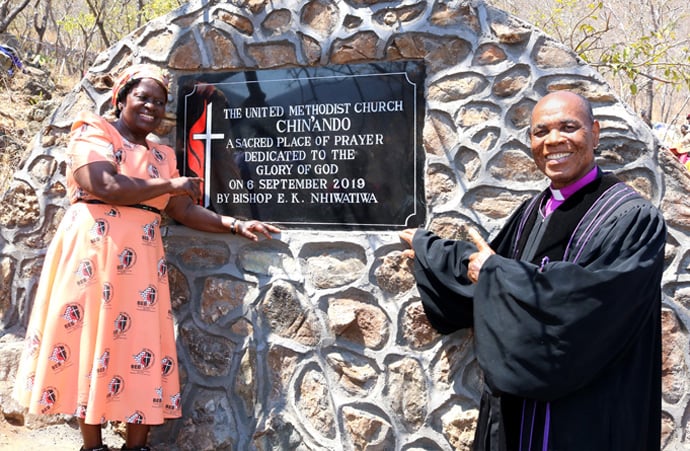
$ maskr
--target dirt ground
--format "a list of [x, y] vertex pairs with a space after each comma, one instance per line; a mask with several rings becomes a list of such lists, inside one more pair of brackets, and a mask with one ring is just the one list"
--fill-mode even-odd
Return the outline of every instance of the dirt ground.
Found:
[[[0, 451], [29, 451], [43, 449], [48, 449], [52, 451], [78, 451], [82, 445], [81, 436], [76, 421], [65, 424], [47, 426], [36, 429], [20, 426], [14, 426], [0, 416]], [[113, 450], [119, 450], [124, 441], [111, 427], [104, 427], [103, 432], [103, 441]]]

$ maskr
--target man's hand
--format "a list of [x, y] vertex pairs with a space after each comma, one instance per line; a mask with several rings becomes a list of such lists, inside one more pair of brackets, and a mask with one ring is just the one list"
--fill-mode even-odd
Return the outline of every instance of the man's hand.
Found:
[[471, 241], [476, 245], [478, 251], [470, 255], [468, 269], [468, 279], [473, 283], [477, 283], [480, 271], [484, 263], [489, 257], [495, 253], [488, 244], [482, 237], [477, 230], [468, 226], [467, 231]]
[[[417, 229], [412, 227], [411, 229], [406, 229], [400, 232], [399, 236], [403, 242], [407, 243], [411, 248], [412, 244], [412, 240]], [[402, 252], [402, 255], [408, 258], [415, 258], [415, 253], [413, 249], [407, 249]]]

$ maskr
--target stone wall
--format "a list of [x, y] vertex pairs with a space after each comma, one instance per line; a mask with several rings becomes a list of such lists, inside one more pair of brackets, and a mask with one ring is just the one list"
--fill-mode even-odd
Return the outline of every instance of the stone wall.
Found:
[[[328, 1], [250, 0], [193, 2], [135, 32], [101, 55], [80, 84], [70, 93], [33, 142], [30, 156], [17, 172], [0, 210], [0, 313], [4, 331], [0, 348], [3, 414], [18, 418], [24, 414], [7, 396], [45, 250], [64, 211], [65, 144], [70, 122], [80, 109], [106, 111], [113, 74], [130, 62], [152, 62], [168, 68], [175, 77], [195, 72], [277, 68], [395, 60], [422, 59], [426, 65], [426, 115], [423, 132], [428, 227], [446, 237], [461, 236], [464, 224], [471, 223], [491, 236], [520, 202], [547, 185], [532, 163], [526, 133], [531, 107], [544, 93], [561, 88], [578, 91], [590, 99], [603, 126], [598, 164], [615, 172], [664, 210], [670, 228], [664, 282], [664, 448], [669, 449], [690, 445], [686, 432], [688, 331], [690, 214], [687, 196], [690, 177], [667, 153], [658, 153], [652, 133], [636, 115], [616, 98], [600, 76], [571, 52], [528, 24], [477, 1]], [[473, 352], [471, 330], [440, 337], [426, 321], [397, 232], [333, 232], [289, 229], [276, 240], [253, 243], [231, 236], [204, 234], [171, 224], [164, 227], [183, 378], [183, 418], [153, 430], [158, 449], [203, 450], [469, 450], [482, 379]]]

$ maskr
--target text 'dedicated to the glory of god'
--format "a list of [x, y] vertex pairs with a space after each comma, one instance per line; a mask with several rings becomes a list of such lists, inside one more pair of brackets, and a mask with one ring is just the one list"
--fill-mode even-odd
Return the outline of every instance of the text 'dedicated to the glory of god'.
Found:
[[361, 229], [399, 229], [423, 224], [425, 213], [422, 172], [424, 158], [421, 141], [424, 112], [424, 67], [421, 62], [397, 62], [241, 72], [205, 73], [181, 77], [179, 81], [177, 150], [182, 174], [203, 177], [204, 206], [222, 214], [259, 219], [286, 227]]

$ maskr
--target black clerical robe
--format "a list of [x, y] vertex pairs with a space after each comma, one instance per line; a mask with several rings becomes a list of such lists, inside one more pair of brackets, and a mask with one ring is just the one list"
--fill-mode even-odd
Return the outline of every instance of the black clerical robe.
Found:
[[545, 219], [539, 209], [551, 193], [547, 190], [521, 205], [490, 245], [497, 253], [485, 261], [476, 286], [467, 279], [468, 258], [477, 248], [470, 242], [447, 240], [420, 229], [412, 239], [415, 252], [415, 275], [425, 311], [432, 325], [443, 334], [473, 326], [476, 356], [486, 379], [474, 444], [474, 450], [509, 451], [648, 451], [660, 448], [661, 384], [661, 288], [666, 230], [661, 212], [612, 175], [599, 173], [598, 178], [578, 191]]

